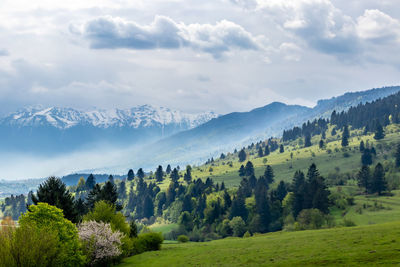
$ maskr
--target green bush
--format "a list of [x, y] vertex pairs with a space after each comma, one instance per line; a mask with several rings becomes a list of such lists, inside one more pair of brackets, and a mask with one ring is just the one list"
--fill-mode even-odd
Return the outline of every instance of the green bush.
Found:
[[177, 237], [178, 242], [183, 243], [185, 243], [189, 241], [189, 238], [185, 235], [180, 235], [179, 237], [178, 235], [178, 239]]
[[160, 250], [161, 249], [161, 245], [163, 241], [163, 237], [162, 237], [161, 233], [156, 233], [150, 232], [152, 233], [147, 233], [141, 234], [136, 238], [133, 239], [132, 250], [132, 254], [139, 254], [148, 251]]
[[[41, 257], [45, 252], [55, 256], [51, 261], [50, 266], [80, 266], [84, 264], [85, 258], [78, 236], [78, 231], [75, 225], [71, 222], [64, 218], [62, 210], [50, 205], [46, 203], [39, 203], [36, 205], [31, 205], [28, 212], [20, 217], [19, 222], [20, 226], [16, 233], [15, 238], [16, 244], [32, 243], [29, 247], [14, 248], [20, 252], [19, 257], [30, 257], [34, 258]], [[39, 240], [43, 242], [38, 251], [39, 245], [35, 243]], [[32, 239], [30, 240], [27, 233], [31, 233]], [[37, 252], [28, 252], [32, 249]], [[28, 256], [24, 253], [33, 253]], [[32, 263], [30, 263], [22, 266], [28, 266]], [[32, 266], [36, 266], [34, 263]]]

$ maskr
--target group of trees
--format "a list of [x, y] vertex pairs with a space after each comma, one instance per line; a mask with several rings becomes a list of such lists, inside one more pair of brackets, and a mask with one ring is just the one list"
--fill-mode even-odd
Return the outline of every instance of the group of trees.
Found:
[[363, 165], [357, 175], [358, 185], [365, 190], [364, 192], [368, 194], [371, 194], [376, 193], [380, 195], [381, 195], [381, 193], [387, 190], [387, 184], [385, 178], [385, 171], [382, 164], [378, 163], [375, 167], [373, 172], [371, 172], [370, 167], [367, 165]]

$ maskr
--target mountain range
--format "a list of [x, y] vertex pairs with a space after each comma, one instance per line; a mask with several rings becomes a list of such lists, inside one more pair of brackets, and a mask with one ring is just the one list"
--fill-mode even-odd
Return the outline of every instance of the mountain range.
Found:
[[[1, 151], [4, 155], [11, 151], [17, 151], [34, 155], [63, 155], [69, 152], [91, 149], [95, 146], [102, 147], [122, 148], [135, 147], [130, 150], [124, 150], [121, 160], [117, 157], [111, 155], [107, 164], [102, 163], [92, 167], [88, 166], [81, 170], [75, 169], [71, 171], [124, 174], [130, 168], [137, 169], [141, 167], [151, 171], [159, 164], [174, 164], [178, 165], [203, 163], [208, 158], [217, 156], [222, 152], [226, 152], [272, 136], [279, 137], [283, 130], [320, 117], [329, 117], [333, 110], [340, 112], [358, 104], [372, 101], [399, 92], [400, 88], [396, 86], [349, 93], [329, 99], [318, 101], [316, 106], [312, 108], [275, 102], [248, 112], [235, 112], [219, 116], [211, 111], [195, 115], [147, 105], [140, 106], [129, 109], [94, 109], [85, 111], [68, 108], [51, 107], [43, 108], [25, 108], [0, 119], [0, 146], [5, 150]], [[58, 173], [64, 175], [69, 173]]]

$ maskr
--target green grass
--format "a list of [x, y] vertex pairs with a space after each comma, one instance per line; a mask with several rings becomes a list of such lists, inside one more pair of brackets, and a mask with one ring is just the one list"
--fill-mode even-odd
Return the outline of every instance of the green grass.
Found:
[[178, 228], [178, 224], [154, 224], [150, 226], [150, 229], [154, 232], [162, 232], [160, 233], [165, 234], [171, 232], [173, 230]]
[[312, 265], [323, 266], [336, 266], [340, 265], [351, 266], [367, 265], [372, 266], [396, 265], [400, 264], [400, 222], [345, 228], [339, 228], [294, 232], [278, 232], [246, 238], [230, 238], [203, 243], [169, 244], [164, 244], [161, 251], [148, 252], [125, 259], [119, 266], [203, 266], [267, 266], [271, 265], [282, 266], [308, 266]]

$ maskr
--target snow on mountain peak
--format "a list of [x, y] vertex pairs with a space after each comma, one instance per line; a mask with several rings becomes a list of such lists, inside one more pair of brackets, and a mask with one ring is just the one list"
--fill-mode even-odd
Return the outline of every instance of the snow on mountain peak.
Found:
[[167, 125], [174, 125], [181, 126], [188, 129], [193, 128], [210, 120], [218, 116], [213, 112], [208, 112], [197, 114], [188, 114], [162, 107], [154, 107], [150, 105], [144, 105], [126, 109], [92, 109], [87, 111], [83, 111], [70, 108], [50, 107], [45, 108], [41, 107], [30, 107], [23, 109], [11, 114], [4, 118], [0, 119], [1, 124], [16, 126], [52, 126], [61, 129], [67, 129], [79, 125], [87, 125], [101, 128], [118, 127], [123, 127], [142, 128], [156, 126], [161, 127]]

